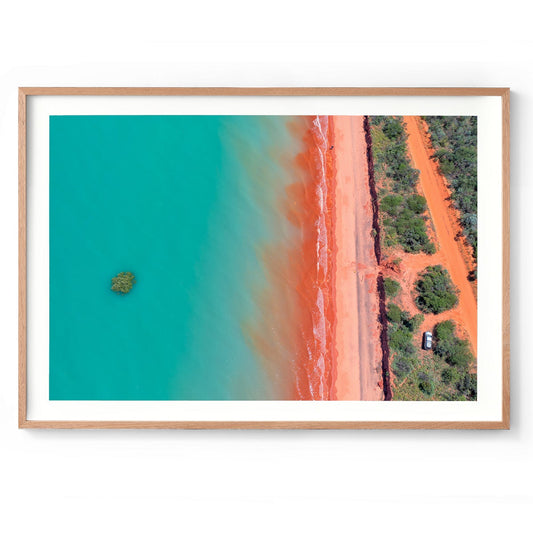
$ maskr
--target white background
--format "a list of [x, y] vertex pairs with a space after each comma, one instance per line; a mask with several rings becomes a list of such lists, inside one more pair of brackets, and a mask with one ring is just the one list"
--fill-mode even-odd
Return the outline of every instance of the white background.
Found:
[[[530, 525], [530, 509], [533, 498], [533, 422], [528, 377], [533, 371], [527, 335], [533, 287], [526, 272], [532, 263], [531, 170], [526, 166], [533, 141], [532, 62], [533, 48], [527, 4], [517, 0], [504, 2], [451, 0], [435, 3], [420, 0], [368, 2], [342, 1], [218, 1], [84, 2], [30, 0], [2, 5], [0, 17], [0, 233], [2, 241], [0, 317], [0, 528], [8, 532], [163, 531], [210, 532], [422, 530], [439, 531], [526, 531]], [[512, 431], [405, 432], [379, 431], [292, 432], [60, 431], [17, 430], [16, 207], [17, 142], [16, 89], [18, 85], [92, 85], [297, 85], [510, 86], [512, 90]]]

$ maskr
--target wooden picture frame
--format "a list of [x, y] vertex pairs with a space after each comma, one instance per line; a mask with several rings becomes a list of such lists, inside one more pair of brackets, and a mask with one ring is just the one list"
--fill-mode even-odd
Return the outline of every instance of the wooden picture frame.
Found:
[[[19, 139], [18, 148], [19, 190], [19, 361], [18, 370], [19, 392], [18, 423], [20, 428], [78, 428], [187, 429], [228, 429], [233, 428], [248, 429], [509, 429], [510, 425], [510, 90], [506, 88], [302, 88], [203, 88], [142, 87], [20, 87], [19, 92]], [[471, 96], [486, 96], [501, 98], [502, 138], [502, 188], [501, 192], [502, 210], [501, 214], [503, 247], [501, 251], [503, 291], [502, 311], [501, 382], [502, 399], [500, 420], [481, 421], [463, 420], [406, 421], [390, 420], [365, 421], [345, 420], [282, 421], [262, 420], [202, 420], [198, 421], [138, 420], [39, 420], [28, 418], [27, 341], [28, 337], [27, 298], [27, 142], [28, 103], [28, 99], [34, 96], [228, 96], [245, 98], [251, 96], [320, 96], [337, 97], [350, 96], [373, 97], [377, 96], [390, 97], [408, 96], [413, 97], [448, 96], [466, 97]]]

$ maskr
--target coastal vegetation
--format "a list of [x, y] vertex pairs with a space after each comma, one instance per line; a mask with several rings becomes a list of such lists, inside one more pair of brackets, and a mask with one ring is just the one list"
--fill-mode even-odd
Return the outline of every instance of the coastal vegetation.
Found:
[[467, 341], [459, 338], [455, 335], [456, 327], [455, 323], [451, 319], [435, 325], [435, 344], [434, 353], [444, 359], [447, 363], [453, 367], [463, 370], [467, 369], [472, 362], [473, 358]]
[[437, 314], [457, 306], [458, 302], [458, 290], [454, 285], [447, 270], [439, 265], [427, 267], [419, 276], [415, 284], [415, 290], [417, 294], [415, 301], [418, 308], [423, 312]]
[[477, 396], [477, 379], [475, 371], [475, 360], [470, 350], [468, 342], [457, 335], [457, 326], [453, 321], [448, 320], [437, 323], [433, 329], [433, 350], [423, 350], [421, 343], [421, 326], [424, 321], [424, 313], [412, 315], [401, 307], [402, 286], [392, 278], [387, 278], [389, 287], [395, 287], [398, 283], [398, 289], [393, 296], [390, 291], [387, 295], [387, 325], [388, 339], [391, 357], [391, 368], [394, 375], [394, 400], [403, 401], [425, 400], [448, 401], [458, 401], [475, 400]]
[[442, 359], [447, 365], [441, 372], [441, 376], [443, 383], [454, 388], [455, 399], [463, 400], [475, 400], [477, 396], [477, 375], [473, 372], [474, 360], [467, 341], [456, 336], [456, 324], [451, 320], [447, 320], [436, 325], [434, 329], [434, 334], [435, 346], [434, 353]]
[[381, 233], [382, 245], [385, 249], [393, 249], [399, 246], [404, 252], [434, 254], [435, 247], [428, 237], [427, 228], [427, 205], [424, 197], [417, 194], [416, 189], [419, 178], [419, 171], [411, 166], [407, 151], [406, 136], [401, 118], [385, 116], [376, 116], [371, 119], [371, 128], [375, 171], [379, 186], [379, 208], [381, 224], [383, 229]]
[[136, 282], [134, 274], [130, 272], [120, 272], [117, 276], [113, 277], [111, 281], [112, 283], [111, 290], [119, 294], [126, 294], [130, 292]]
[[387, 338], [390, 352], [392, 370], [397, 380], [405, 379], [414, 369], [417, 366], [418, 354], [414, 339], [418, 332], [423, 319], [423, 314], [417, 314], [412, 316], [400, 306], [401, 288], [401, 284], [397, 281], [391, 278], [384, 278], [384, 286], [386, 301]]
[[468, 341], [461, 338], [456, 333], [457, 327], [455, 323], [449, 320], [437, 323], [433, 330], [433, 350], [423, 350], [421, 340], [422, 336], [421, 326], [424, 321], [424, 314], [437, 314], [457, 305], [457, 291], [447, 271], [440, 265], [428, 267], [420, 273], [415, 283], [416, 305], [423, 313], [411, 315], [402, 305], [402, 285], [398, 280], [391, 277], [384, 278], [383, 283], [386, 301], [387, 336], [391, 361], [391, 369], [394, 376], [393, 384], [394, 400], [403, 401], [429, 400], [434, 401], [458, 401], [475, 400], [477, 396], [477, 383], [474, 358], [470, 350]]
[[407, 152], [406, 138], [401, 117], [383, 116], [374, 116], [371, 120], [374, 156], [375, 158], [375, 168], [378, 172], [382, 172], [385, 176], [391, 180], [391, 190], [397, 193], [404, 192], [410, 193], [418, 183], [419, 171], [411, 167]]
[[388, 328], [389, 346], [393, 360], [392, 368], [394, 373], [397, 378], [401, 379], [409, 374], [415, 366], [417, 361], [417, 351], [413, 343], [414, 339], [414, 334], [418, 331], [424, 315], [419, 314], [412, 316], [406, 311], [400, 308], [397, 304], [389, 303], [387, 308]]
[[[384, 265], [390, 277], [383, 278], [383, 293], [387, 311], [382, 315], [386, 321], [385, 333], [388, 343], [394, 400], [404, 401], [421, 400], [445, 400], [460, 401], [477, 399], [477, 385], [475, 361], [463, 331], [452, 321], [442, 320], [435, 325], [439, 314], [459, 306], [459, 292], [447, 270], [434, 259], [425, 257], [436, 253], [436, 234], [429, 215], [426, 199], [418, 186], [420, 172], [412, 167], [408, 144], [414, 149], [407, 134], [412, 123], [402, 117], [373, 117], [370, 119], [374, 176], [378, 192], [377, 199], [380, 243], [385, 259]], [[457, 195], [470, 193], [472, 178], [477, 179], [471, 165], [475, 160], [475, 123], [447, 117], [438, 133], [440, 144], [433, 157], [439, 161], [441, 171], [454, 185], [452, 199], [460, 210], [462, 228], [475, 253], [477, 248], [476, 215], [477, 197], [474, 204], [468, 200], [460, 201]], [[423, 346], [423, 335], [427, 331], [433, 333], [433, 347]], [[402, 279], [405, 269], [418, 275], [413, 285], [412, 278]], [[461, 147], [461, 136], [471, 135], [464, 151]], [[420, 254], [416, 257], [408, 257], [404, 254]], [[458, 175], [462, 169], [466, 175]]]
[[415, 194], [406, 196], [396, 194], [384, 196], [381, 200], [381, 210], [383, 214], [383, 223], [385, 228], [384, 245], [387, 247], [393, 247], [399, 244], [405, 252], [412, 253], [417, 253], [421, 251], [428, 254], [435, 254], [435, 246], [430, 241], [427, 234], [425, 213], [427, 209], [427, 205], [425, 199], [421, 196]]
[[[411, 315], [399, 305], [400, 292], [396, 298], [388, 298], [387, 313], [387, 327], [390, 352], [392, 361], [391, 366], [394, 377], [394, 400], [406, 401], [417, 400], [437, 400], [452, 399], [460, 394], [457, 391], [457, 385], [464, 376], [456, 368], [451, 366], [441, 357], [436, 357], [429, 352], [423, 351], [416, 339], [420, 338], [420, 327], [424, 318], [423, 314]], [[452, 380], [446, 383], [441, 375], [447, 367], [455, 372]]]
[[[440, 170], [447, 179], [452, 190], [451, 197], [460, 214], [460, 222], [465, 239], [472, 247], [474, 260], [477, 261], [477, 116], [426, 116], [424, 118], [429, 127], [431, 143], [435, 151], [433, 157], [439, 164]], [[472, 278], [477, 275], [476, 269], [472, 273]]]
[[401, 401], [423, 400], [446, 401], [458, 401], [475, 400], [477, 396], [477, 377], [475, 371], [474, 359], [468, 347], [468, 342], [456, 336], [456, 325], [451, 321], [444, 321], [436, 325], [434, 329], [434, 353], [421, 351], [419, 347], [415, 348], [413, 356], [398, 352], [395, 356], [392, 367], [396, 377], [394, 399]]
[[432, 396], [435, 391], [435, 382], [430, 375], [425, 372], [418, 372], [419, 389], [427, 396]]
[[401, 287], [400, 283], [396, 281], [391, 278], [385, 278], [384, 281], [384, 285], [385, 293], [387, 297], [392, 298], [398, 295], [399, 292]]

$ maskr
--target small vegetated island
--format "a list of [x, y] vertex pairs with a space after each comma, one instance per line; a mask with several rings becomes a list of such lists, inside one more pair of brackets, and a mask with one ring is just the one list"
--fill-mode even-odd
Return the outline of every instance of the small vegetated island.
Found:
[[[394, 400], [476, 400], [477, 384], [473, 357], [467, 341], [458, 337], [458, 326], [451, 320], [439, 321], [433, 329], [433, 350], [423, 350], [421, 326], [427, 316], [438, 315], [454, 308], [458, 303], [458, 292], [444, 266], [431, 264], [417, 273], [414, 284], [406, 285], [404, 268], [413, 269], [401, 263], [409, 261], [409, 257], [421, 257], [414, 264], [430, 263], [430, 257], [436, 253], [436, 247], [429, 234], [432, 227], [426, 201], [419, 186], [419, 170], [412, 168], [407, 147], [407, 138], [402, 117], [379, 116], [370, 118], [375, 177], [378, 194], [378, 208], [380, 228], [380, 240], [383, 262], [390, 270], [390, 274], [383, 278], [387, 309], [387, 335], [390, 349]], [[475, 134], [465, 131], [475, 127], [475, 122], [453, 121], [454, 117], [448, 117], [450, 121], [429, 123], [431, 127], [439, 128], [440, 150], [435, 153], [436, 160], [453, 162], [442, 170], [445, 176], [454, 174], [454, 200], [462, 215], [461, 222], [467, 241], [472, 245], [475, 255], [477, 248], [477, 219], [471, 203], [460, 200], [460, 196], [477, 190], [477, 179], [470, 163], [476, 160]], [[463, 136], [468, 136], [467, 150], [461, 152]], [[407, 307], [419, 309], [419, 313], [407, 311]], [[457, 127], [463, 128], [459, 134], [454, 131]], [[466, 168], [469, 176], [460, 173]]]
[[128, 293], [132, 290], [133, 286], [136, 282], [134, 274], [130, 272], [120, 272], [117, 276], [113, 277], [111, 281], [111, 290], [119, 294], [123, 295]]

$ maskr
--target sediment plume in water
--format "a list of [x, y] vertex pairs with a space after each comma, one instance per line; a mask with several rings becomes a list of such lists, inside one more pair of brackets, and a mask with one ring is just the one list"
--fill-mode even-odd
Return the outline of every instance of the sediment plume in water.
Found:
[[[334, 309], [335, 246], [334, 242], [334, 162], [331, 147], [334, 143], [333, 132], [327, 116], [303, 117], [297, 129], [304, 142], [304, 149], [291, 164], [294, 180], [285, 189], [280, 208], [282, 215], [289, 221], [291, 229], [289, 242], [281, 246], [267, 247], [260, 253], [267, 275], [268, 289], [258, 296], [261, 313], [260, 322], [248, 330], [256, 351], [261, 354], [273, 379], [286, 397], [278, 399], [311, 400], [333, 400], [333, 390], [335, 352], [334, 343], [335, 316]], [[283, 368], [287, 369], [288, 376], [282, 376]]]

